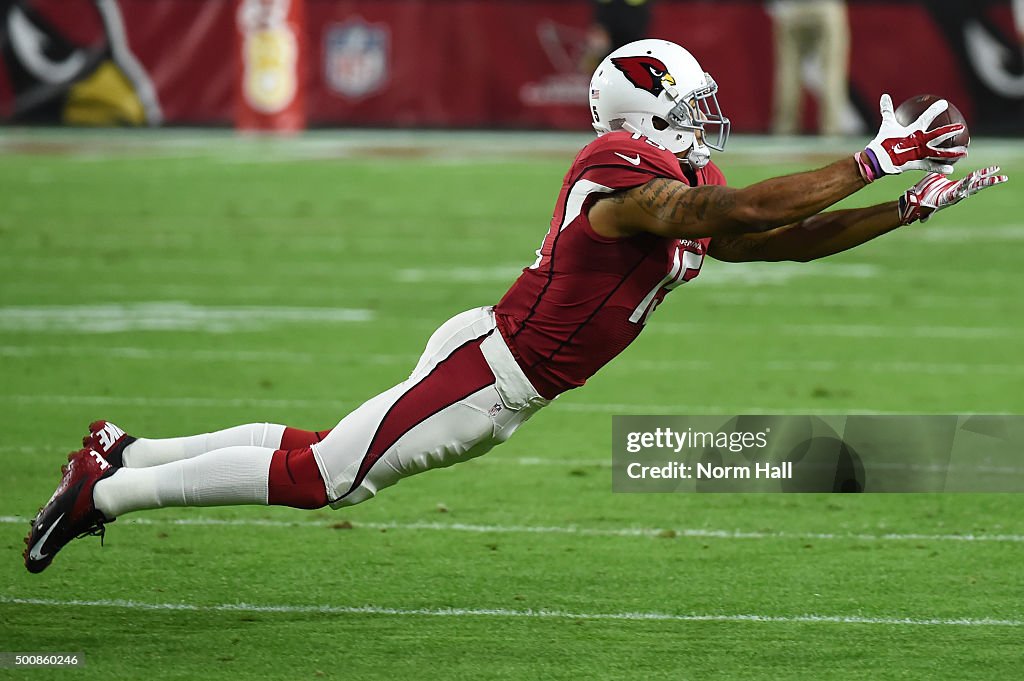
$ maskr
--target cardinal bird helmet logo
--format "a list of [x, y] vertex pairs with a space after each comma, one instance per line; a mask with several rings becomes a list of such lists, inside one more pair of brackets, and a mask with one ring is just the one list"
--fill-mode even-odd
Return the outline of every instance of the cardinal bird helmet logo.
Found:
[[669, 73], [664, 63], [659, 59], [649, 56], [616, 57], [611, 60], [615, 67], [620, 70], [635, 87], [649, 92], [657, 97], [664, 91], [666, 86], [672, 86], [676, 84], [674, 77]]

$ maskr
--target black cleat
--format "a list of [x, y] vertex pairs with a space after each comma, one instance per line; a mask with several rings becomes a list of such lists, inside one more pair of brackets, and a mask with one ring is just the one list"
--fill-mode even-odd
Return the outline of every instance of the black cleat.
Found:
[[31, 522], [31, 529], [25, 540], [27, 547], [23, 553], [26, 568], [33, 573], [39, 573], [49, 566], [57, 552], [73, 539], [89, 535], [103, 536], [105, 523], [114, 521], [105, 517], [95, 507], [92, 496], [95, 483], [116, 471], [99, 452], [89, 449], [82, 449], [69, 455], [69, 463], [61, 468], [63, 476], [59, 485], [50, 499]]

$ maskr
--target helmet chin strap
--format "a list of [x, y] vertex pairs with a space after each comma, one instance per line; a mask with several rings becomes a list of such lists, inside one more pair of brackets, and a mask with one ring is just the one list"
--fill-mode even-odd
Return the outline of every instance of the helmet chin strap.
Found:
[[699, 170], [706, 166], [710, 160], [710, 150], [705, 144], [698, 144], [695, 142], [691, 147], [684, 157], [680, 160], [694, 170]]

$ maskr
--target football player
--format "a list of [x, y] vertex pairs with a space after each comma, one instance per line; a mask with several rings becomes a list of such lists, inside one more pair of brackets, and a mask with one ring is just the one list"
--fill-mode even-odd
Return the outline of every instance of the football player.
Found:
[[[590, 87], [591, 114], [598, 138], [579, 151], [563, 181], [552, 221], [537, 255], [496, 306], [465, 311], [439, 326], [407, 380], [362, 404], [329, 431], [314, 432], [268, 424], [248, 424], [213, 433], [170, 439], [135, 439], [105, 420], [92, 423], [83, 449], [70, 455], [58, 488], [31, 523], [24, 559], [28, 570], [40, 573], [72, 538], [103, 532], [105, 524], [127, 513], [160, 507], [265, 504], [311, 509], [359, 504], [405, 477], [479, 456], [510, 437], [522, 423], [561, 393], [579, 386], [636, 339], [659, 302], [672, 290], [699, 275], [706, 255], [726, 261], [809, 261], [852, 248], [889, 231], [927, 217], [1006, 179], [993, 166], [955, 182], [945, 177], [967, 149], [941, 146], [963, 129], [955, 124], [928, 130], [947, 102], [937, 102], [908, 127], [897, 123], [889, 96], [881, 97], [881, 130], [866, 148], [818, 170], [768, 180], [743, 188], [730, 188], [710, 157], [725, 146], [730, 124], [718, 105], [715, 82], [683, 47], [661, 40], [642, 40], [613, 51], [597, 68]], [[873, 181], [911, 169], [929, 173], [895, 201], [867, 208], [821, 212]]]

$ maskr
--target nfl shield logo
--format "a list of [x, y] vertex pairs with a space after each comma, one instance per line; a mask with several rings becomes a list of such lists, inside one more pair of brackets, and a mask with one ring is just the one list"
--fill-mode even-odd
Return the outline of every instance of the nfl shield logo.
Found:
[[325, 49], [325, 79], [330, 89], [340, 96], [352, 99], [365, 97], [382, 89], [387, 80], [389, 65], [389, 30], [386, 24], [371, 24], [358, 17], [344, 23], [329, 27], [326, 32]]

